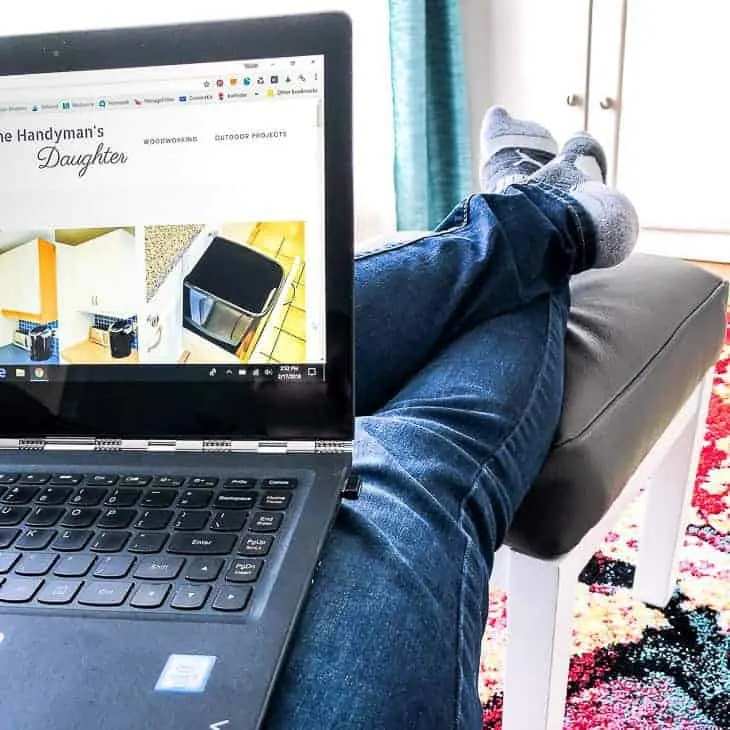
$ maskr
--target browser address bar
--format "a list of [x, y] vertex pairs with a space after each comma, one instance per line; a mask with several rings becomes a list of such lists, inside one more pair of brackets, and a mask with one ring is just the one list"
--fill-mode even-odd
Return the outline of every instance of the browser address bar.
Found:
[[[174, 80], [164, 79], [157, 81], [140, 80], [125, 82], [118, 82], [110, 84], [99, 83], [61, 87], [47, 86], [40, 86], [27, 89], [12, 90], [12, 96], [14, 100], [36, 101], [42, 98], [52, 97], [59, 100], [67, 98], [102, 98], [118, 96], [136, 96], [161, 94], [186, 93], [197, 91], [203, 93], [215, 88], [215, 82], [208, 78], [182, 78]], [[204, 87], [206, 80], [209, 84], [209, 88]], [[0, 96], [4, 92], [0, 88]]]

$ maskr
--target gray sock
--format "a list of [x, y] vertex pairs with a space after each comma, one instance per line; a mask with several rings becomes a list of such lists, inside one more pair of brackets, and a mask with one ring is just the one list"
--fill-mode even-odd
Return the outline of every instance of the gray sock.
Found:
[[549, 131], [536, 123], [515, 119], [502, 107], [492, 107], [487, 112], [483, 120], [480, 137], [480, 184], [482, 191], [490, 193], [502, 192], [508, 185], [526, 181], [529, 176], [555, 157], [558, 149], [557, 144]]
[[607, 167], [605, 154], [600, 144], [588, 133], [583, 132], [573, 135], [563, 147], [559, 156], [532, 175], [528, 180], [547, 184], [561, 189], [576, 201], [591, 220], [595, 234], [594, 242], [595, 259], [592, 265], [599, 268], [615, 266], [630, 254], [636, 243], [639, 228], [637, 215], [633, 205], [623, 194], [605, 184]]
[[615, 266], [626, 258], [632, 251], [637, 240], [639, 229], [638, 217], [633, 205], [626, 196], [602, 183], [589, 180], [580, 184], [568, 194], [576, 200], [592, 221], [595, 233], [595, 259], [593, 266], [599, 268]]
[[572, 136], [563, 147], [559, 156], [530, 176], [531, 180], [543, 182], [568, 191], [587, 181], [605, 182], [607, 165], [604, 151], [600, 144], [589, 133], [581, 132]]

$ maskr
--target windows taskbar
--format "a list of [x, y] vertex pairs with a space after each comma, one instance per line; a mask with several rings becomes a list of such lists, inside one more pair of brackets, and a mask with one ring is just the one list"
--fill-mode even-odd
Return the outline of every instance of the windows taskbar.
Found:
[[153, 364], [117, 365], [62, 365], [61, 364], [0, 365], [0, 383], [49, 382], [221, 382], [241, 381], [246, 382], [272, 381], [283, 382], [320, 382], [326, 379], [325, 364], [247, 364], [235, 365], [227, 364], [185, 365]]

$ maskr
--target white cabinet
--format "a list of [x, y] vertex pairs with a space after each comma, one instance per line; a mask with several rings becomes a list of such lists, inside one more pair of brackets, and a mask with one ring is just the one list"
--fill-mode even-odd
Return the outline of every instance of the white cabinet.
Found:
[[181, 259], [174, 267], [152, 299], [144, 309], [139, 329], [140, 339], [140, 362], [162, 364], [173, 364], [178, 362], [183, 352], [182, 329], [182, 294], [183, 264]]
[[40, 315], [42, 309], [41, 298], [41, 282], [39, 244], [37, 239], [3, 252], [0, 256], [0, 309], [17, 312]]
[[135, 238], [125, 230], [116, 230], [75, 247], [74, 253], [75, 288], [74, 297], [75, 309], [96, 314], [106, 314], [112, 316], [130, 316], [136, 312], [142, 294], [140, 268], [135, 253]]
[[[726, 92], [726, 71], [730, 66], [730, 44], [726, 41], [730, 20], [730, 3], [713, 0], [566, 0], [556, 3], [534, 0], [463, 0], [471, 124], [474, 143], [478, 144], [478, 124], [487, 105], [502, 104], [519, 116], [535, 119], [549, 127], [560, 141], [576, 128], [585, 127], [602, 142], [608, 157], [609, 181], [628, 194], [638, 209], [641, 227], [638, 249], [657, 254], [730, 262], [730, 208], [727, 204], [725, 173], [730, 162], [730, 147], [722, 142], [730, 122], [730, 97]], [[582, 124], [575, 124], [568, 101], [575, 101], [582, 114]]]
[[730, 262], [730, 207], [728, 203], [727, 169], [730, 165], [730, 148], [724, 141], [730, 122], [730, 98], [727, 92], [727, 71], [730, 67], [730, 45], [726, 37], [730, 24], [730, 4], [716, 0], [696, 0], [690, 4], [683, 0], [628, 0], [619, 144], [618, 183], [635, 202], [640, 214], [643, 231], [642, 242], [648, 250]]

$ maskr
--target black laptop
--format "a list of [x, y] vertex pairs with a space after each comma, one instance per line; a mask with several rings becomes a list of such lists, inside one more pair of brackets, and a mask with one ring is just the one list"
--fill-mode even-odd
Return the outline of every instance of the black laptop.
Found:
[[350, 22], [343, 14], [320, 15], [0, 38], [0, 669], [0, 727], [4, 730], [131, 730], [254, 730], [260, 723], [340, 501], [359, 494], [350, 473], [353, 435], [353, 268]]

